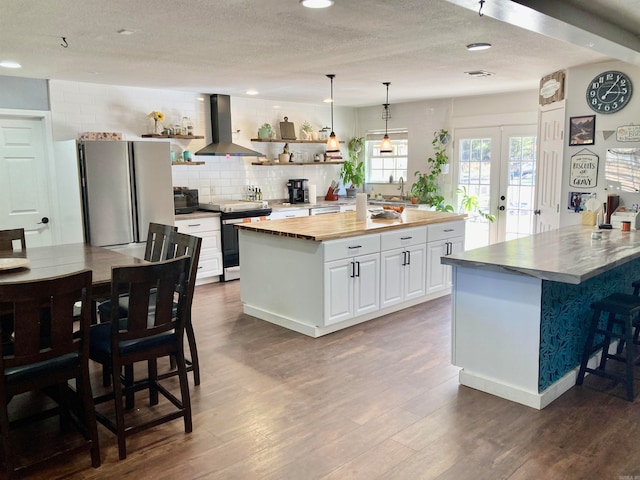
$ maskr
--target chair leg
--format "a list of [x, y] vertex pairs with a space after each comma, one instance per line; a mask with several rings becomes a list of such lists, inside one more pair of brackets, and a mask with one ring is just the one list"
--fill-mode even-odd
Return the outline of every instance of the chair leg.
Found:
[[83, 414], [87, 432], [91, 443], [91, 451], [92, 465], [95, 469], [100, 466], [101, 462], [96, 418], [95, 414], [89, 375], [89, 371], [83, 371], [81, 377], [76, 379], [76, 386], [77, 392], [80, 398], [83, 409]]
[[114, 363], [112, 366], [113, 376], [112, 374], [116, 424], [116, 433], [118, 441], [118, 445], [119, 459], [122, 460], [126, 458], [126, 442], [124, 418], [124, 413], [122, 384], [119, 373], [121, 370], [121, 366]]
[[[4, 459], [4, 469], [6, 478], [11, 478], [14, 471], [14, 458], [11, 447], [8, 412], [7, 407], [10, 398], [3, 399], [4, 407], [0, 413], [0, 433], [2, 436], [2, 447]], [[6, 395], [3, 391], [2, 395]]]
[[184, 419], [185, 433], [192, 433], [192, 416], [190, 400], [190, 395], [184, 353], [182, 349], [180, 349], [176, 356], [178, 372], [181, 394], [181, 398], [184, 415]]
[[610, 311], [607, 321], [606, 332], [607, 332], [604, 336], [603, 342], [602, 353], [600, 361], [599, 369], [604, 370], [606, 365], [606, 361], [608, 360], [609, 356], [609, 350], [611, 339], [610, 333], [613, 331], [613, 327], [616, 314]]
[[102, 374], [103, 386], [108, 388], [111, 384], [111, 376], [110, 367], [107, 365], [102, 365]]
[[159, 400], [158, 390], [156, 386], [158, 380], [157, 367], [157, 359], [153, 359], [148, 361], [148, 372], [149, 394], [149, 405], [157, 405]]
[[134, 408], [135, 404], [135, 393], [132, 388], [134, 383], [134, 368], [133, 364], [124, 366], [124, 376], [125, 398], [125, 406], [126, 410], [130, 410]]
[[191, 367], [193, 372], [194, 380], [194, 385], [200, 385], [200, 373], [198, 355], [196, 346], [196, 342], [195, 335], [192, 323], [191, 323], [190, 319], [186, 324], [185, 329], [188, 341], [190, 351], [191, 363]]

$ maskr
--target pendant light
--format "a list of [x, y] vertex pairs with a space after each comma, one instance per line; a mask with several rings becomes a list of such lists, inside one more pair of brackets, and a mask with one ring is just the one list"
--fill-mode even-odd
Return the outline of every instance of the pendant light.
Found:
[[384, 106], [385, 130], [385, 134], [382, 141], [380, 145], [380, 153], [384, 154], [393, 153], [392, 143], [388, 135], [388, 120], [390, 115], [389, 112], [389, 106], [388, 93], [390, 82], [382, 82], [386, 87], [386, 103], [382, 105]]
[[334, 101], [333, 94], [333, 79], [335, 76], [335, 74], [327, 74], [326, 77], [330, 78], [331, 86], [331, 94], [330, 98], [331, 108], [331, 131], [326, 147], [326, 153], [340, 153], [340, 147], [339, 142], [334, 132], [333, 113], [333, 105]]

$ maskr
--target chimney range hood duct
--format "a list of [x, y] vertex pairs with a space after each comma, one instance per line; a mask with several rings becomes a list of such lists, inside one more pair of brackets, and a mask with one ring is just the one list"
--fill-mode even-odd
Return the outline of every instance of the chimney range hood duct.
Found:
[[196, 155], [223, 156], [252, 156], [261, 157], [265, 154], [232, 143], [231, 113], [230, 110], [230, 97], [226, 95], [214, 94], [210, 95], [212, 143], [194, 153]]

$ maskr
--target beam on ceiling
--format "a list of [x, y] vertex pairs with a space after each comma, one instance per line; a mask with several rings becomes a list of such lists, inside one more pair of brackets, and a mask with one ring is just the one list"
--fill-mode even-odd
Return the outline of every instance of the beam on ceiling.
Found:
[[[640, 65], [640, 40], [637, 36], [617, 25], [576, 7], [557, 0], [486, 0], [482, 5], [482, 14], [536, 33], [581, 47], [590, 49], [598, 53], [633, 64]], [[449, 2], [480, 13], [481, 4], [478, 0], [446, 0]]]

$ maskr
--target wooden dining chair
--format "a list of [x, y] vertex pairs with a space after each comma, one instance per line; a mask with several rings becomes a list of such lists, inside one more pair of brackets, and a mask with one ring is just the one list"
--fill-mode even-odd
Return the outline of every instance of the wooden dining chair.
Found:
[[[169, 259], [184, 255], [189, 255], [190, 259], [189, 273], [187, 287], [187, 303], [188, 319], [185, 328], [190, 353], [187, 362], [187, 370], [193, 373], [194, 385], [200, 385], [200, 375], [199, 362], [195, 334], [191, 318], [191, 307], [195, 290], [195, 285], [201, 247], [202, 238], [177, 232], [174, 227], [157, 224], [150, 224], [145, 260], [156, 261]], [[118, 305], [120, 318], [126, 318], [128, 314], [128, 308], [129, 300], [127, 295], [120, 295]], [[107, 301], [100, 304], [98, 308], [101, 318], [111, 318], [111, 301]], [[108, 387], [110, 380], [110, 374], [105, 370], [103, 374], [103, 385]], [[172, 361], [172, 372], [162, 375], [162, 379], [178, 373]], [[130, 372], [125, 376], [130, 377]], [[129, 403], [128, 407], [133, 407]]]
[[[126, 458], [126, 438], [142, 430], [182, 417], [186, 434], [192, 431], [191, 407], [184, 354], [184, 330], [187, 319], [187, 281], [189, 269], [189, 256], [182, 256], [161, 262], [132, 266], [114, 267], [112, 271], [111, 302], [116, 305], [121, 291], [127, 291], [129, 298], [128, 315], [126, 319], [119, 318], [117, 309], [112, 309], [110, 321], [91, 326], [90, 358], [103, 365], [109, 365], [112, 373], [112, 391], [93, 400], [97, 403], [113, 400], [115, 407], [115, 423], [106, 415], [97, 412], [97, 420], [118, 436], [119, 459]], [[145, 422], [136, 421], [136, 425], [126, 425], [123, 398], [133, 397], [138, 390], [149, 390], [150, 407], [159, 403], [158, 392], [176, 407], [170, 412], [154, 416], [156, 409], [151, 410]], [[160, 383], [155, 366], [158, 358], [172, 356], [176, 358], [180, 387], [180, 400]], [[120, 373], [124, 367], [143, 361], [148, 362], [148, 378], [130, 384], [120, 377]], [[156, 294], [150, 294], [155, 287]]]
[[[14, 320], [13, 341], [9, 344], [3, 344], [0, 359], [0, 432], [4, 463], [4, 471], [7, 477], [44, 461], [82, 449], [90, 449], [92, 465], [97, 468], [100, 464], [100, 457], [96, 421], [89, 377], [89, 337], [92, 272], [88, 269], [79, 272], [44, 280], [0, 284], [0, 303], [11, 305]], [[87, 441], [70, 449], [70, 445], [59, 441], [55, 451], [15, 451], [14, 435], [17, 428], [51, 415], [58, 411], [42, 412], [9, 421], [9, 403], [14, 396], [24, 393], [39, 390], [47, 391], [58, 403], [63, 424], [72, 419]], [[78, 331], [74, 332], [74, 303], [81, 301], [81, 308]], [[68, 386], [68, 381], [75, 379], [76, 393]], [[33, 457], [35, 452], [37, 458], [23, 464], [24, 457]]]
[[26, 245], [24, 229], [22, 228], [18, 228], [16, 229], [0, 230], [0, 251], [14, 251], [14, 241], [20, 242], [21, 250], [26, 250]]

